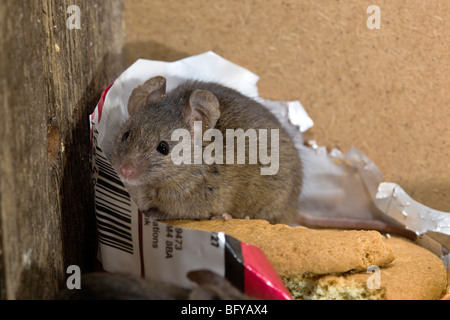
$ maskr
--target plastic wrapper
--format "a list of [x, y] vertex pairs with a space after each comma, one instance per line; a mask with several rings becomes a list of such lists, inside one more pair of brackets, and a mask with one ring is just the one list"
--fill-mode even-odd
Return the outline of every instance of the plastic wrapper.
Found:
[[256, 84], [259, 78], [249, 71], [226, 60], [212, 52], [202, 54], [173, 62], [138, 60], [120, 75], [115, 82], [105, 89], [95, 110], [90, 116], [93, 178], [95, 182], [95, 200], [99, 247], [98, 258], [104, 270], [110, 272], [123, 272], [169, 282], [189, 288], [195, 285], [186, 278], [187, 271], [202, 269], [209, 269], [225, 277], [240, 290], [253, 297], [264, 299], [291, 299], [290, 294], [264, 255], [258, 248], [239, 241], [225, 234], [178, 228], [146, 218], [138, 209], [109, 162], [109, 151], [119, 129], [128, 118], [127, 103], [132, 90], [153, 76], [162, 75], [167, 79], [168, 92], [186, 79], [198, 79], [218, 82], [255, 99], [274, 113], [288, 131], [295, 143], [304, 166], [303, 190], [298, 202], [299, 211], [305, 216], [347, 218], [350, 212], [352, 218], [388, 221], [406, 230], [410, 230], [419, 236], [417, 241], [441, 257], [448, 266], [450, 242], [450, 214], [433, 210], [422, 205], [409, 198], [399, 186], [391, 183], [381, 183], [382, 175], [373, 163], [357, 150], [352, 148], [345, 156], [338, 150], [328, 151], [312, 142], [305, 144], [302, 134], [314, 124], [298, 101], [273, 101], [259, 98]]

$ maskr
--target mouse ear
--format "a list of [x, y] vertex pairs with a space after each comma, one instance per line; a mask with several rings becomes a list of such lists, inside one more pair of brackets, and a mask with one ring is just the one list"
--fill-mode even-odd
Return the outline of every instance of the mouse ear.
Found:
[[151, 78], [141, 85], [135, 88], [132, 92], [129, 99], [128, 104], [128, 111], [130, 115], [136, 114], [137, 110], [148, 105], [149, 103], [157, 101], [161, 99], [165, 95], [166, 91], [166, 79], [160, 75], [155, 77]]
[[183, 108], [183, 115], [185, 122], [189, 124], [192, 132], [193, 132], [194, 124], [195, 121], [202, 121], [202, 126], [203, 132], [208, 129], [212, 129], [216, 124], [220, 116], [219, 103], [215, 95], [208, 91], [204, 90], [195, 90], [191, 95], [187, 104]]

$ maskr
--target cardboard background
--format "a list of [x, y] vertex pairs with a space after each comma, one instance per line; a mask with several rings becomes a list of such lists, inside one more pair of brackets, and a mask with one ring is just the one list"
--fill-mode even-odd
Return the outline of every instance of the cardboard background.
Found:
[[[435, 209], [450, 212], [450, 97], [448, 92], [450, 76], [450, 2], [438, 1], [345, 1], [275, 1], [211, 1], [125, 0], [124, 22], [127, 36], [125, 52], [128, 65], [140, 58], [171, 61], [212, 50], [227, 59], [248, 69], [260, 76], [259, 89], [261, 97], [279, 100], [300, 100], [316, 124], [305, 136], [331, 148], [337, 146], [345, 153], [351, 146], [355, 146], [373, 160], [385, 175], [384, 181], [396, 182], [416, 200]], [[381, 30], [369, 30], [365, 22], [371, 14], [366, 13], [367, 7], [374, 4], [381, 8]]]

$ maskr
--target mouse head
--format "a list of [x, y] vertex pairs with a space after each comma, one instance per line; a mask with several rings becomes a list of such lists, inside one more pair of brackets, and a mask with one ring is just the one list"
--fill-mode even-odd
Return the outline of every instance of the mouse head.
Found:
[[130, 117], [121, 129], [116, 139], [110, 159], [112, 164], [125, 184], [135, 186], [166, 181], [194, 169], [194, 165], [184, 164], [174, 164], [171, 155], [172, 149], [180, 142], [171, 140], [173, 132], [178, 129], [185, 129], [193, 138], [194, 134], [194, 125], [195, 121], [201, 121], [203, 131], [209, 128], [214, 128], [220, 116], [219, 103], [216, 97], [210, 92], [205, 90], [185, 89], [181, 86], [170, 93], [166, 94], [166, 78], [158, 76], [150, 79], [133, 90], [128, 103], [128, 110]]

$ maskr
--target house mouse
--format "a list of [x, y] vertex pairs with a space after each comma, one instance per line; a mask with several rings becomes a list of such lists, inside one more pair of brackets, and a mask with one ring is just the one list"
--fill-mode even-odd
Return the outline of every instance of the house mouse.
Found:
[[[303, 182], [303, 166], [295, 145], [282, 125], [270, 111], [256, 101], [232, 89], [216, 83], [189, 80], [166, 93], [166, 79], [161, 76], [155, 76], [133, 90], [128, 102], [129, 119], [121, 128], [113, 145], [110, 161], [139, 208], [146, 215], [156, 220], [230, 218], [250, 218], [265, 219], [272, 223], [298, 224], [312, 228], [371, 229], [386, 233], [394, 233], [411, 238], [416, 236], [410, 231], [388, 222], [355, 218], [317, 217], [298, 212], [297, 205]], [[257, 141], [251, 149], [251, 139], [245, 141], [245, 162], [240, 165], [238, 148], [227, 147], [227, 139], [240, 129], [244, 132], [252, 132]], [[173, 139], [173, 133], [180, 129], [185, 130], [188, 136], [190, 149], [183, 149], [183, 159], [191, 160], [190, 163], [178, 163], [173, 153], [179, 147], [180, 139]], [[270, 154], [275, 168], [271, 174], [262, 174], [264, 169], [269, 169], [267, 161], [263, 161]], [[211, 156], [215, 161], [206, 162], [204, 157], [195, 162], [195, 149], [200, 156], [211, 155], [210, 149], [215, 153]], [[214, 138], [204, 139], [210, 129], [215, 129], [218, 134]], [[229, 163], [226, 152], [231, 149], [236, 152]], [[219, 148], [210, 148], [215, 138], [220, 140]], [[251, 153], [257, 153], [257, 161], [251, 162]], [[266, 152], [260, 152], [261, 145], [267, 146]], [[271, 135], [273, 129], [278, 132], [278, 136]], [[261, 129], [266, 131], [266, 135], [261, 135]]]
[[247, 300], [252, 298], [242, 293], [232, 285], [223, 277], [207, 269], [201, 269], [188, 272], [187, 277], [199, 286], [192, 289], [183, 288], [173, 284], [147, 279], [132, 275], [121, 273], [114, 273], [100, 272], [90, 273], [82, 276], [80, 281], [81, 285], [81, 289], [63, 289], [57, 297], [58, 300], [187, 300]]
[[[128, 103], [129, 119], [121, 128], [112, 149], [110, 160], [133, 199], [144, 214], [158, 220], [185, 219], [207, 219], [225, 216], [236, 218], [259, 218], [275, 223], [292, 223], [297, 213], [297, 202], [302, 186], [302, 164], [291, 138], [273, 114], [259, 103], [235, 90], [216, 83], [197, 81], [187, 81], [170, 92], [166, 92], [166, 78], [157, 75], [133, 90]], [[242, 165], [243, 153], [239, 153], [239, 138], [232, 138], [237, 142], [227, 147], [231, 134], [249, 133], [250, 138], [245, 140], [245, 160]], [[192, 147], [189, 151], [175, 152], [182, 140], [173, 141], [173, 133], [181, 130], [186, 133], [183, 146]], [[174, 163], [174, 159], [180, 155], [191, 162]], [[195, 151], [203, 158], [199, 162], [191, 156]], [[215, 129], [213, 138], [206, 139], [209, 129]], [[215, 161], [207, 163], [208, 156]], [[271, 164], [266, 161], [270, 156]]]

